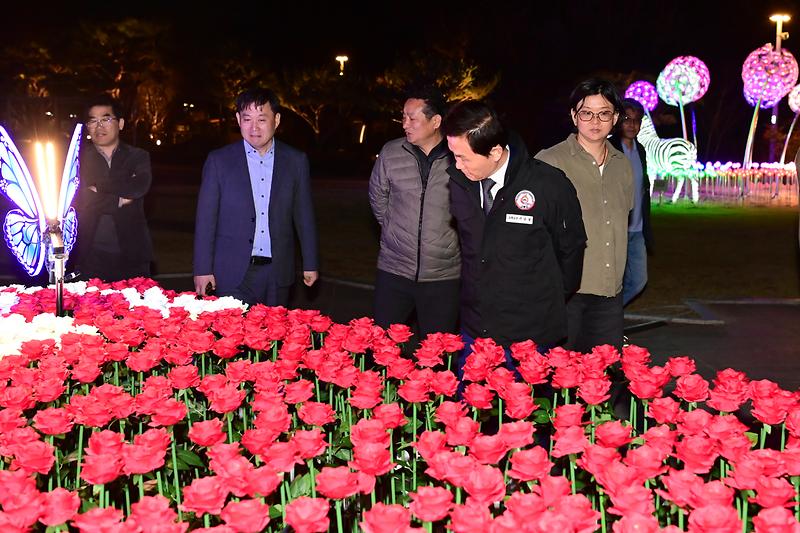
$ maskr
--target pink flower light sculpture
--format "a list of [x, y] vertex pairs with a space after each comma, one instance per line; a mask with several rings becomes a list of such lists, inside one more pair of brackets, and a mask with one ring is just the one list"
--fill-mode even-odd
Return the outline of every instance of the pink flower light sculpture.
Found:
[[760, 108], [771, 108], [789, 93], [798, 80], [798, 64], [794, 57], [787, 49], [783, 48], [778, 53], [770, 42], [749, 54], [743, 65], [742, 72], [742, 77], [744, 84], [744, 96], [750, 105], [755, 106], [760, 101]]
[[658, 93], [656, 88], [652, 83], [642, 80], [638, 80], [629, 85], [625, 92], [624, 97], [633, 99], [639, 102], [649, 112], [653, 111], [657, 105], [658, 101]]
[[658, 94], [668, 104], [674, 106], [680, 106], [700, 99], [707, 92], [710, 82], [710, 72], [703, 61], [693, 56], [679, 56], [668, 63], [657, 79]]

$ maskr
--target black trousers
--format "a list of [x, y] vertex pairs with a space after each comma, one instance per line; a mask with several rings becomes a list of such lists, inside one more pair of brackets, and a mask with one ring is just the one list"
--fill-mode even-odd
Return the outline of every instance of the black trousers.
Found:
[[92, 278], [98, 278], [106, 282], [111, 282], [125, 280], [137, 277], [149, 277], [151, 273], [149, 261], [145, 262], [133, 262], [124, 260], [121, 254], [111, 253], [98, 250], [90, 250], [86, 257], [82, 258], [81, 262], [77, 267], [81, 274], [81, 279], [88, 280]]
[[385, 328], [392, 324], [406, 322], [415, 308], [420, 332], [420, 339], [424, 339], [428, 334], [437, 332], [456, 333], [458, 316], [460, 279], [425, 282], [418, 282], [378, 269], [375, 286], [374, 318], [377, 325]]
[[274, 278], [272, 264], [251, 265], [246, 272], [243, 280], [237, 288], [227, 292], [220, 292], [218, 296], [231, 296], [251, 305], [260, 303], [270, 306], [287, 306], [289, 297], [289, 286], [279, 286]]
[[590, 352], [592, 348], [599, 345], [608, 344], [615, 346], [620, 351], [622, 347], [624, 324], [624, 316], [621, 293], [611, 297], [577, 293], [567, 302], [568, 338], [566, 348], [570, 350], [586, 353]]

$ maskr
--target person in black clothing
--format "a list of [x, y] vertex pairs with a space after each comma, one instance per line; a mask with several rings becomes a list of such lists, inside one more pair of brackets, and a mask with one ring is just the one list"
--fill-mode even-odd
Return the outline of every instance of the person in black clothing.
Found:
[[91, 139], [91, 144], [85, 142], [80, 154], [80, 182], [77, 201], [78, 231], [76, 267], [83, 279], [98, 278], [108, 282], [150, 275], [150, 264], [153, 257], [152, 245], [144, 212], [143, 199], [151, 186], [152, 176], [149, 153], [120, 141], [120, 132], [126, 125], [116, 101], [107, 97], [99, 97], [88, 106], [86, 129]]
[[[579, 287], [586, 237], [576, 191], [563, 172], [530, 156], [521, 139], [508, 135], [493, 109], [481, 101], [464, 101], [454, 106], [444, 120], [443, 131], [455, 159], [455, 165], [449, 168], [451, 212], [455, 218], [462, 251], [461, 322], [463, 336], [467, 345], [477, 337], [490, 337], [505, 348], [509, 365], [513, 366], [508, 349], [513, 343], [531, 339], [544, 351], [560, 343], [567, 335], [566, 301]], [[459, 377], [468, 352], [466, 348], [459, 361]]]

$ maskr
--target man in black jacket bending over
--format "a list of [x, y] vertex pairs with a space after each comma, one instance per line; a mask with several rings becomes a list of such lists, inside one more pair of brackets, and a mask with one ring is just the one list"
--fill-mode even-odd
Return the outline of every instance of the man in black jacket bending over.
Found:
[[451, 211], [456, 220], [462, 253], [461, 324], [466, 347], [459, 361], [459, 378], [472, 340], [478, 337], [490, 337], [505, 348], [508, 364], [513, 368], [508, 349], [512, 343], [532, 339], [543, 352], [561, 342], [567, 335], [566, 300], [579, 287], [586, 237], [576, 191], [563, 172], [530, 156], [521, 140], [509, 136], [492, 108], [480, 101], [464, 101], [454, 106], [444, 119], [443, 132], [455, 159], [455, 166], [449, 169]]
[[84, 143], [80, 155], [80, 181], [77, 208], [78, 214], [77, 267], [83, 279], [98, 278], [108, 282], [150, 275], [150, 263], [153, 257], [152, 245], [144, 212], [143, 199], [149, 190], [152, 178], [149, 153], [120, 141], [120, 132], [125, 126], [118, 103], [110, 98], [104, 96], [90, 102], [86, 120], [86, 130], [91, 138], [91, 144]]

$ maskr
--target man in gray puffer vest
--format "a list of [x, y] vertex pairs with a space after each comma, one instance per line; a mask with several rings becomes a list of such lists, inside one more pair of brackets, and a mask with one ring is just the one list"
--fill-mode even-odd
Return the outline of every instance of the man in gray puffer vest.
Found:
[[406, 322], [415, 308], [421, 339], [433, 332], [457, 332], [459, 299], [460, 253], [457, 234], [449, 208], [449, 176], [446, 169], [452, 164], [452, 156], [440, 131], [441, 122], [446, 110], [446, 103], [441, 93], [431, 88], [422, 88], [408, 93], [403, 109], [403, 127], [406, 137], [389, 141], [382, 149], [372, 171], [369, 186], [369, 197], [373, 213], [381, 227], [381, 238], [375, 289], [375, 322], [382, 327]]

